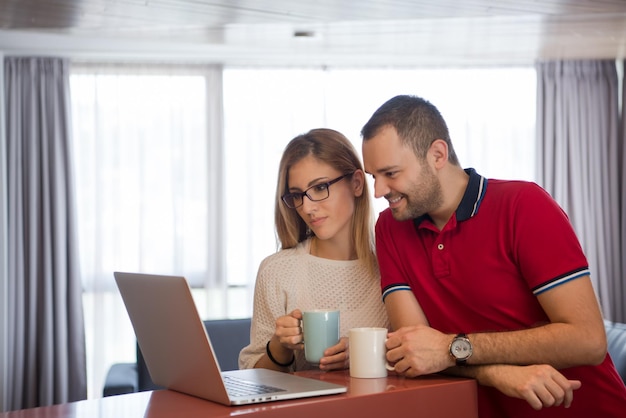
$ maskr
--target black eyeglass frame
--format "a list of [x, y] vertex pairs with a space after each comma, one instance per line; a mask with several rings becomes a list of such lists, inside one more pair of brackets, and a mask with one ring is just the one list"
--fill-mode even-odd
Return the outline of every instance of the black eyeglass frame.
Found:
[[[325, 200], [329, 198], [330, 194], [330, 186], [340, 181], [346, 177], [351, 176], [355, 172], [351, 172], [340, 176], [330, 181], [316, 184], [308, 188], [302, 192], [294, 192], [286, 193], [280, 198], [286, 206], [291, 209], [296, 209], [303, 205], [305, 195], [311, 202], [317, 202]], [[326, 185], [327, 196], [321, 199], [315, 199], [311, 197], [308, 193], [310, 189], [321, 186]], [[287, 201], [290, 196], [294, 200], [298, 198], [300, 199], [300, 204], [295, 206], [291, 206]]]

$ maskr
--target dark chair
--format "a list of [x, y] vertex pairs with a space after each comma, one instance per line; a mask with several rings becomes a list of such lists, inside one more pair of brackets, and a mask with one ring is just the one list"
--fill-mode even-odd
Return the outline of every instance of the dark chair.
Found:
[[626, 383], [626, 324], [617, 322], [613, 322], [605, 320], [605, 326], [607, 335], [608, 351], [622, 380]]
[[[238, 369], [238, 356], [242, 348], [249, 344], [251, 318], [239, 319], [209, 320], [203, 322], [206, 328], [222, 371]], [[149, 374], [141, 351], [137, 344], [137, 363], [118, 363], [113, 365], [107, 374], [102, 396], [108, 396], [150, 390], [161, 389], [153, 383]]]

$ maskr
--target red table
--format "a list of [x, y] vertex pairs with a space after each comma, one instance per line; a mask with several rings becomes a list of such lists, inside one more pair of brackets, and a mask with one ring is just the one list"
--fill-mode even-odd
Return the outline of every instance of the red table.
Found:
[[195, 418], [244, 416], [282, 418], [324, 418], [344, 416], [367, 417], [399, 417], [403, 416], [437, 418], [478, 418], [477, 405], [477, 389], [475, 380], [435, 375], [412, 379], [391, 375], [386, 378], [372, 379], [362, 379], [350, 378], [348, 370], [333, 372], [309, 371], [297, 374], [348, 386], [348, 392], [344, 394], [233, 407], [229, 407], [169, 390], [137, 393], [38, 408], [15, 411], [0, 414], [0, 418], [158, 418], [172, 417]]

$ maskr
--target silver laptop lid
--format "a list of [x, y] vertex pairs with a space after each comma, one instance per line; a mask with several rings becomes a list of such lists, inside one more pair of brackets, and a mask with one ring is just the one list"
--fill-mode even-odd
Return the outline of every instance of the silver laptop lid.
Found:
[[[348, 391], [345, 386], [266, 369], [236, 370], [225, 372], [221, 371], [207, 332], [197, 310], [188, 284], [185, 277], [115, 272], [114, 276], [130, 318], [149, 372], [154, 383], [171, 389], [227, 405], [237, 405], [342, 393]], [[273, 393], [245, 396], [229, 396], [223, 380], [225, 375], [265, 385], [275, 386], [278, 390]]]
[[222, 381], [220, 369], [204, 325], [198, 313], [188, 284], [184, 277], [115, 272], [114, 275], [137, 337], [138, 343], [144, 357], [152, 380], [158, 385], [225, 404], [231, 403]]

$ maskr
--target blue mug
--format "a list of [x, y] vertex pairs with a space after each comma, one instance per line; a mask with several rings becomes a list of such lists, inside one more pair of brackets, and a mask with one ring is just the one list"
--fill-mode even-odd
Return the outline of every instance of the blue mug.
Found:
[[320, 360], [324, 355], [324, 351], [329, 347], [336, 345], [339, 341], [339, 335], [340, 325], [339, 317], [340, 315], [338, 310], [320, 309], [304, 311], [302, 321], [305, 355], [306, 361], [315, 364], [319, 364]]

